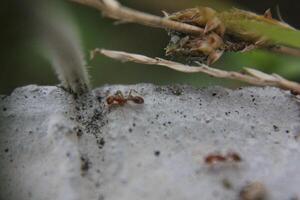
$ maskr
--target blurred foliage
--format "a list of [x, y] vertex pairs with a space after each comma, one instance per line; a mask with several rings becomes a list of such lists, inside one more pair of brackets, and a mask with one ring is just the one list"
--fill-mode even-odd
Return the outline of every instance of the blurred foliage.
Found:
[[231, 23], [237, 24], [240, 30], [246, 30], [252, 33], [256, 33], [256, 35], [262, 35], [273, 41], [276, 41], [276, 43], [293, 47], [300, 48], [300, 31], [296, 30], [288, 29], [284, 27], [282, 27], [278, 25], [273, 25], [265, 23], [261, 21], [249, 20], [239, 18], [241, 19], [235, 19], [233, 23], [231, 19]]
[[[42, 46], [34, 33], [35, 25], [34, 17], [30, 15], [30, 8], [34, 5], [16, 0], [11, 1], [7, 0], [0, 9], [1, 13], [1, 21], [7, 22], [1, 34], [1, 55], [0, 94], [9, 93], [16, 87], [29, 84], [53, 85], [58, 83], [54, 73], [51, 68], [50, 63], [40, 54], [40, 46]], [[105, 48], [143, 54], [150, 56], [164, 57], [164, 49], [169, 40], [168, 36], [164, 30], [151, 28], [135, 24], [123, 24], [116, 26], [113, 20], [103, 18], [99, 12], [93, 9], [72, 3], [62, 1], [61, 4], [70, 12], [79, 28], [84, 51], [87, 57], [89, 56], [89, 51], [95, 48]], [[238, 87], [242, 83], [212, 78], [205, 75], [195, 74], [184, 74], [160, 67], [156, 66], [149, 66], [131, 63], [122, 63], [103, 57], [98, 57], [94, 60], [88, 62], [92, 83], [94, 87], [100, 86], [104, 84], [133, 84], [143, 82], [159, 84], [165, 84], [184, 83], [196, 86], [223, 85], [230, 87]], [[242, 53], [228, 53], [219, 61], [214, 66], [229, 70], [236, 70], [238, 71], [244, 67], [250, 67], [257, 68], [265, 72], [273, 73], [277, 73], [289, 79], [300, 81], [300, 59], [294, 57], [286, 56], [260, 51]], [[162, 0], [119, 0], [123, 5], [158, 15], [162, 15], [161, 10], [171, 12], [198, 5], [209, 6], [220, 10], [229, 8], [233, 6], [229, 0]], [[278, 36], [283, 39], [294, 44], [298, 43], [300, 38], [291, 34]], [[261, 1], [253, 1], [252, 9], [257, 9], [261, 3], [253, 3]], [[239, 1], [240, 5], [234, 4], [235, 7], [243, 8], [243, 1]], [[275, 2], [270, 3], [275, 6]]]

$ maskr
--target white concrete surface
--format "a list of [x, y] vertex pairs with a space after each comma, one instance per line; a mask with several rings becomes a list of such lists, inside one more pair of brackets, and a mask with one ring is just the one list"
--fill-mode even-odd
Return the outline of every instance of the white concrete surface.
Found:
[[[299, 99], [285, 91], [274, 88], [245, 88], [234, 90], [217, 87], [197, 89], [187, 86], [156, 86], [148, 84], [126, 86], [107, 86], [96, 89], [84, 97], [74, 98], [59, 88], [53, 86], [49, 87], [30, 86], [18, 88], [9, 96], [0, 96], [0, 199], [11, 200], [41, 200], [78, 200], [82, 199], [101, 200], [150, 200], [164, 199], [168, 200], [197, 199], [209, 200], [238, 199], [240, 191], [247, 183], [258, 181], [266, 187], [268, 198], [278, 200], [290, 200], [300, 196], [300, 146], [298, 138], [300, 131], [300, 112]], [[105, 103], [105, 98], [117, 90], [127, 93], [131, 89], [135, 89], [143, 96], [145, 103], [141, 105], [129, 104], [122, 107], [109, 108]], [[218, 152], [224, 154], [230, 151], [238, 152], [242, 159], [240, 163], [228, 162], [209, 166], [203, 160], [208, 154]]]

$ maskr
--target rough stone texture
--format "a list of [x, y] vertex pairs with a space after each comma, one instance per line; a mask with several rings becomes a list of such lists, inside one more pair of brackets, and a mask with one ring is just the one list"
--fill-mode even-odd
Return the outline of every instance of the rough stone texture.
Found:
[[[217, 200], [226, 199], [238, 199], [241, 189], [248, 183], [255, 181], [262, 183], [266, 188], [270, 199], [291, 200], [300, 197], [300, 172], [300, 147], [298, 138], [300, 131], [299, 99], [287, 92], [274, 88], [245, 88], [237, 90], [231, 90], [218, 87], [202, 89], [197, 89], [187, 86], [155, 86], [147, 84], [129, 86], [106, 86], [95, 90], [83, 97], [75, 98], [57, 87], [39, 87], [33, 85], [17, 89], [9, 96], [0, 96], [0, 199], [11, 200], [28, 199], [41, 200], [77, 200], [81, 199], [110, 200], [170, 199], [174, 200], [191, 199]], [[109, 108], [105, 103], [105, 97], [119, 89], [126, 93], [131, 89], [136, 89], [146, 101], [143, 105], [128, 104], [122, 107]], [[203, 160], [209, 154], [217, 152], [224, 154], [230, 151], [236, 152], [243, 158], [241, 162], [229, 162], [207, 165]]]

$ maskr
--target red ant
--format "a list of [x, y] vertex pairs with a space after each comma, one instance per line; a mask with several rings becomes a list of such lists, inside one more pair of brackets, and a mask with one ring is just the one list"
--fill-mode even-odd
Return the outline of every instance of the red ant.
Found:
[[226, 157], [225, 157], [221, 155], [213, 154], [211, 154], [205, 157], [205, 163], [211, 165], [218, 162], [224, 162], [226, 161]]
[[107, 97], [106, 101], [108, 105], [117, 105], [121, 106], [125, 105], [128, 101], [131, 101], [137, 104], [142, 104], [144, 103], [144, 99], [142, 97], [138, 96], [133, 96], [131, 92], [135, 90], [130, 90], [130, 91], [127, 97], [126, 98], [120, 90], [118, 90], [115, 94], [108, 97]]
[[231, 152], [226, 155], [225, 156], [220, 154], [210, 154], [204, 158], [205, 163], [209, 165], [212, 165], [219, 162], [223, 162], [221, 163], [228, 161], [239, 162], [243, 161], [242, 160], [239, 154], [238, 154], [234, 152]]

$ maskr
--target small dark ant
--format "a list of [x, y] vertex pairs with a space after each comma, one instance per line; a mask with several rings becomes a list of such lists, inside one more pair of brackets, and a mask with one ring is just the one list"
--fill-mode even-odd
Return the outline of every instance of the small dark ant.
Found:
[[228, 161], [235, 162], [241, 162], [242, 160], [239, 154], [238, 154], [234, 152], [230, 152], [225, 155], [226, 156], [219, 154], [210, 154], [204, 158], [205, 163], [209, 165], [212, 165], [216, 163], [223, 163]]
[[138, 96], [133, 96], [131, 92], [135, 90], [130, 90], [130, 91], [127, 97], [126, 98], [120, 90], [118, 90], [115, 94], [108, 97], [107, 97], [106, 101], [108, 105], [112, 106], [113, 105], [117, 105], [121, 106], [125, 105], [128, 101], [131, 101], [137, 104], [142, 104], [144, 103], [144, 99], [142, 97]]

